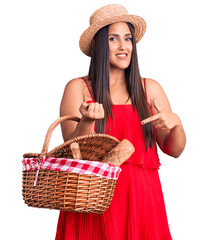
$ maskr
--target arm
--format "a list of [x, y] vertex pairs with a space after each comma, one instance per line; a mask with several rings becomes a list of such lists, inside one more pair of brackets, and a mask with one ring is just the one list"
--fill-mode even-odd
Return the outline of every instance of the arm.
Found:
[[62, 99], [60, 107], [60, 116], [70, 115], [71, 116], [76, 116], [82, 119], [79, 123], [72, 121], [66, 121], [61, 124], [62, 134], [65, 142], [66, 141], [75, 137], [83, 135], [87, 135], [93, 133], [94, 133], [94, 125], [96, 119], [100, 119], [104, 117], [104, 112], [101, 104], [97, 103], [92, 103], [88, 104], [84, 102], [83, 91], [84, 87], [82, 79], [77, 78], [72, 80], [66, 85]]
[[182, 123], [178, 115], [172, 112], [170, 104], [166, 95], [159, 83], [151, 79], [147, 79], [147, 90], [151, 107], [153, 114], [153, 116], [142, 121], [145, 124], [149, 122], [153, 122], [153, 123], [156, 128], [156, 140], [161, 150], [168, 155], [176, 158], [180, 156], [183, 151], [185, 147], [186, 142], [186, 138]]

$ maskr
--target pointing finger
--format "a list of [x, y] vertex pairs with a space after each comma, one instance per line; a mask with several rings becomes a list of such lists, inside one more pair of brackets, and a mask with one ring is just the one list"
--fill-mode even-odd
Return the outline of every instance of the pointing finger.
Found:
[[157, 114], [155, 115], [145, 119], [142, 121], [141, 120], [141, 125], [143, 125], [154, 121], [158, 119], [159, 117], [159, 115]]

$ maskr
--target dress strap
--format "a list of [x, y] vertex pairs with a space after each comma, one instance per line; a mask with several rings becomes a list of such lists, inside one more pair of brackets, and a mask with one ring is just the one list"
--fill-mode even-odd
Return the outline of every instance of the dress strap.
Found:
[[87, 101], [87, 103], [96, 102], [94, 100], [91, 92], [88, 84], [85, 78], [81, 77], [81, 80], [82, 78], [85, 82], [87, 86], [89, 92], [91, 96], [91, 98], [92, 100]]

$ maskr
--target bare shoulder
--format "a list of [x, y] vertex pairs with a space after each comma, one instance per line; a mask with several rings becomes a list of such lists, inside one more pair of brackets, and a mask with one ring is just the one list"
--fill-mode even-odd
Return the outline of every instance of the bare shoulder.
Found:
[[75, 78], [71, 80], [66, 84], [62, 99], [61, 103], [60, 110], [61, 115], [72, 115], [76, 116], [80, 115], [79, 111], [79, 107], [83, 101], [83, 96], [84, 80], [80, 78]]
[[153, 102], [151, 101], [159, 94], [161, 94], [161, 92], [164, 92], [161, 85], [160, 86], [159, 82], [153, 79], [149, 78], [145, 78], [146, 88], [147, 93], [147, 97], [149, 101], [149, 102]]
[[65, 89], [69, 90], [73, 89], [71, 90], [75, 90], [77, 89], [81, 90], [84, 85], [84, 80], [81, 78], [75, 78], [71, 80], [66, 84], [66, 85]]
[[156, 97], [157, 100], [166, 110], [171, 111], [171, 109], [169, 101], [167, 96], [164, 90], [158, 81], [155, 80], [150, 78], [145, 78], [146, 83], [147, 99], [151, 106], [153, 106], [153, 101]]
[[162, 88], [160, 84], [156, 80], [149, 78], [145, 78], [146, 85], [146, 89], [150, 91], [152, 91], [156, 90], [156, 91], [161, 89]]
[[[91, 100], [91, 97], [88, 88], [89, 87], [91, 92], [92, 92], [91, 83], [88, 78], [88, 76], [84, 76], [83, 78], [75, 78], [71, 80], [66, 84], [65, 91], [69, 92], [73, 92], [79, 95], [79, 96], [82, 95], [83, 102], [84, 101]], [[86, 83], [87, 81], [87, 85]]]

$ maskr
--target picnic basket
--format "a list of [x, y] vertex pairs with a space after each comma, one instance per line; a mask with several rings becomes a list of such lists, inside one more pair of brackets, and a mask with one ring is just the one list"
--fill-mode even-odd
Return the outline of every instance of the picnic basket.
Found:
[[[80, 119], [76, 117], [64, 116], [53, 122], [46, 133], [45, 140], [40, 154], [34, 153], [27, 153], [23, 155], [23, 162], [22, 193], [24, 201], [28, 206], [43, 208], [55, 209], [67, 211], [98, 213], [103, 213], [110, 205], [113, 195], [114, 190], [121, 168], [118, 166], [108, 163], [102, 162], [103, 157], [117, 146], [121, 142], [108, 134], [93, 134], [77, 137], [69, 140], [48, 152], [49, 145], [52, 134], [57, 125], [66, 120], [70, 120], [79, 122]], [[78, 143], [82, 155], [82, 159], [73, 159], [72, 150], [71, 152], [70, 145], [75, 142]]]

